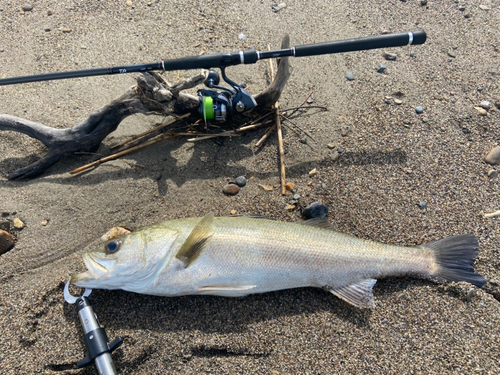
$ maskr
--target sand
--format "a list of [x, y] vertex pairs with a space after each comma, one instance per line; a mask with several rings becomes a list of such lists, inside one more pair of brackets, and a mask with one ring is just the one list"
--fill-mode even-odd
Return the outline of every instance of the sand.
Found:
[[[125, 344], [112, 355], [120, 374], [220, 374], [224, 373], [305, 374], [444, 374], [461, 373], [494, 374], [500, 372], [500, 305], [499, 218], [485, 218], [482, 214], [500, 209], [498, 177], [487, 178], [488, 171], [499, 168], [485, 163], [482, 158], [499, 142], [500, 110], [493, 104], [499, 101], [500, 2], [494, 0], [471, 1], [433, 0], [423, 7], [418, 0], [289, 1], [286, 8], [274, 14], [271, 1], [129, 1], [62, 1], [38, 0], [31, 11], [22, 12], [23, 2], [4, 1], [0, 5], [0, 77], [5, 77], [149, 62], [197, 54], [257, 49], [278, 48], [283, 34], [288, 32], [294, 45], [424, 29], [429, 39], [423, 46], [390, 48], [398, 59], [386, 61], [381, 50], [292, 59], [293, 73], [280, 101], [282, 108], [297, 106], [314, 90], [314, 104], [328, 107], [328, 112], [307, 112], [293, 122], [315, 138], [302, 143], [304, 136], [285, 124], [287, 180], [294, 183], [300, 197], [297, 209], [285, 210], [293, 197], [280, 195], [276, 135], [272, 136], [259, 152], [252, 147], [264, 130], [229, 139], [188, 144], [183, 139], [160, 143], [75, 177], [67, 172], [93, 160], [94, 156], [76, 156], [59, 163], [34, 180], [10, 181], [0, 176], [0, 210], [3, 220], [21, 219], [26, 227], [13, 231], [17, 241], [14, 248], [0, 257], [0, 372], [7, 374], [91, 374], [95, 368], [74, 369], [74, 363], [85, 356], [82, 334], [75, 308], [64, 303], [62, 287], [72, 274], [85, 270], [80, 256], [99, 245], [101, 235], [117, 224], [133, 230], [161, 220], [214, 214], [260, 214], [286, 221], [300, 220], [302, 207], [319, 200], [329, 207], [328, 218], [336, 230], [364, 238], [398, 245], [415, 245], [462, 233], [476, 233], [481, 243], [475, 270], [490, 281], [482, 291], [466, 283], [445, 284], [409, 278], [381, 279], [374, 288], [377, 304], [371, 311], [356, 309], [325, 291], [310, 288], [277, 292], [237, 299], [201, 296], [162, 298], [117, 291], [93, 290], [92, 304], [110, 339], [122, 336]], [[73, 126], [135, 84], [134, 75], [118, 75], [0, 87], [0, 111], [62, 129]], [[0, 171], [4, 174], [31, 163], [45, 153], [40, 143], [18, 133], [0, 131]], [[238, 82], [245, 81], [253, 94], [266, 87], [267, 62], [228, 69], [228, 75]], [[133, 115], [105, 140], [101, 152], [127, 137], [152, 128], [159, 118]], [[235, 197], [224, 196], [222, 186], [244, 174], [250, 181]], [[486, 99], [493, 106], [484, 117], [475, 108]], [[170, 81], [192, 76], [195, 72], [167, 73]], [[262, 191], [257, 184], [273, 185], [273, 192]], [[388, 66], [385, 73], [376, 73], [380, 63]], [[415, 113], [416, 106], [423, 106], [424, 114]], [[340, 149], [338, 161], [331, 158]], [[345, 78], [351, 71], [354, 81]]]

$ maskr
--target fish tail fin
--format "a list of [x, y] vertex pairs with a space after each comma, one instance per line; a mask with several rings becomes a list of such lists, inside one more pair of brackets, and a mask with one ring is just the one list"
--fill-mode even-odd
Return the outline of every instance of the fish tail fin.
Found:
[[432, 251], [435, 257], [437, 268], [431, 275], [435, 277], [449, 281], [464, 281], [482, 288], [486, 283], [486, 279], [482, 276], [474, 272], [472, 265], [478, 253], [479, 244], [475, 234], [464, 234], [445, 238], [429, 244], [423, 245]]

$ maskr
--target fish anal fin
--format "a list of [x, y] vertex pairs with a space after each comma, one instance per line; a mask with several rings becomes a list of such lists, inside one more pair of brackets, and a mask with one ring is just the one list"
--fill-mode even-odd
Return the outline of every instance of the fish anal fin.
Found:
[[375, 284], [377, 280], [369, 278], [370, 279], [365, 279], [355, 284], [348, 285], [336, 288], [327, 288], [330, 292], [338, 297], [343, 300], [359, 308], [373, 308], [375, 305], [375, 301], [372, 293], [372, 289]]
[[327, 218], [314, 218], [306, 220], [294, 222], [297, 224], [310, 226], [319, 228], [323, 229], [334, 230], [332, 225], [328, 222]]
[[182, 261], [187, 268], [200, 256], [207, 241], [212, 235], [214, 216], [213, 212], [205, 215], [193, 229], [181, 247], [176, 255], [176, 258]]

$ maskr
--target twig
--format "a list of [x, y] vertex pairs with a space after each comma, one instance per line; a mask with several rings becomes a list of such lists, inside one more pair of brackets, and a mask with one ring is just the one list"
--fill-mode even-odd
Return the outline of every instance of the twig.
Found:
[[191, 113], [187, 113], [183, 115], [176, 117], [173, 119], [155, 128], [141, 134], [132, 137], [115, 145], [110, 148], [113, 149], [117, 148], [146, 136], [151, 135], [147, 139], [141, 140], [139, 143], [146, 140], [151, 138], [157, 134], [150, 135], [153, 133], [158, 132], [162, 129], [183, 119], [188, 117], [192, 114]]
[[265, 141], [270, 135], [272, 132], [276, 130], [276, 124], [272, 125], [274, 126], [269, 127], [261, 138], [255, 145], [256, 148], [259, 148]]
[[100, 159], [91, 163], [78, 168], [69, 172], [69, 174], [75, 174], [83, 171], [93, 167], [99, 166], [99, 165], [109, 161], [114, 160], [122, 156], [133, 152], [140, 149], [159, 142], [168, 139], [170, 139], [176, 136], [175, 134], [166, 134], [163, 136], [158, 138], [142, 144], [120, 152], [116, 153]]
[[[238, 128], [238, 129], [223, 132], [215, 134], [208, 134], [208, 135], [204, 133], [201, 134], [189, 133], [189, 135], [200, 135], [199, 137], [195, 138], [191, 138], [186, 141], [191, 142], [195, 142], [207, 139], [214, 138], [221, 136], [238, 136], [243, 132], [256, 129], [271, 122], [272, 121], [266, 121], [264, 122], [263, 122]], [[182, 133], [177, 133], [180, 134]]]
[[500, 216], [500, 210], [499, 210], [497, 211], [496, 211], [492, 213], [488, 213], [484, 214], [485, 219], [486, 218], [490, 218], [498, 216]]
[[289, 122], [296, 128], [303, 132], [305, 134], [313, 141], [316, 143], [317, 143], [310, 133], [305, 130], [304, 130], [301, 128], [296, 124], [292, 121], [291, 120], [291, 119], [286, 116], [282, 114], [279, 115], [285, 120]]
[[[278, 138], [278, 142], [280, 165], [280, 172], [281, 192], [282, 196], [286, 194], [286, 175], [284, 159], [284, 151], [282, 131], [280, 114], [279, 107], [279, 101], [276, 101], [273, 106], [275, 110], [275, 117], [276, 127]], [[271, 58], [269, 61], [270, 69], [271, 81], [273, 81], [275, 77], [273, 63]], [[268, 50], [270, 50], [270, 45], [268, 45]]]

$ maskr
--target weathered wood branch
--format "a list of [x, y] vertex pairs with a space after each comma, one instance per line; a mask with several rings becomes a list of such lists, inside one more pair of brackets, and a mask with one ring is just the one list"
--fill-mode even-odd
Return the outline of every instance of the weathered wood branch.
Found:
[[[49, 150], [40, 160], [11, 173], [7, 176], [10, 180], [36, 177], [63, 158], [73, 155], [77, 152], [92, 152], [97, 150], [104, 138], [117, 129], [118, 125], [127, 117], [134, 114], [179, 116], [191, 112], [196, 112], [198, 108], [198, 98], [183, 91], [202, 84], [206, 77], [206, 72], [172, 85], [168, 83], [158, 74], [150, 72], [139, 75], [136, 79], [137, 83], [121, 96], [105, 106], [91, 113], [89, 117], [81, 123], [71, 128], [65, 129], [55, 129], [36, 122], [4, 114], [0, 116], [0, 130], [19, 132], [41, 141]], [[264, 91], [255, 96], [259, 109], [268, 109], [278, 100], [290, 75], [288, 56], [281, 59], [275, 81]], [[289, 48], [289, 37], [285, 36], [282, 42], [282, 48]]]

